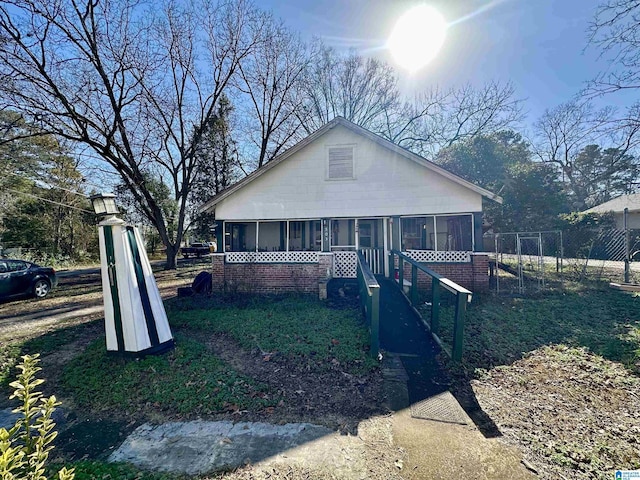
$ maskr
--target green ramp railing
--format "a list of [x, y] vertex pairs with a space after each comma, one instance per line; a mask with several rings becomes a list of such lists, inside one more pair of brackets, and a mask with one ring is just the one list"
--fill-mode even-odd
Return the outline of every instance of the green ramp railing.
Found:
[[379, 305], [380, 301], [380, 286], [369, 266], [367, 261], [362, 253], [358, 252], [357, 256], [358, 260], [357, 275], [360, 296], [360, 302], [362, 306], [367, 324], [370, 334], [370, 353], [374, 358], [378, 356], [379, 348], [379, 315], [380, 309]]
[[[454, 361], [460, 361], [462, 357], [464, 332], [464, 320], [467, 304], [471, 301], [472, 293], [449, 279], [430, 269], [399, 251], [391, 250], [389, 258], [389, 271], [392, 276], [397, 270], [397, 278], [395, 278], [410, 304], [426, 325], [434, 339]], [[450, 322], [446, 325], [449, 330], [448, 334], [452, 335], [450, 349], [441, 337], [441, 322], [443, 315], [445, 309], [445, 317]], [[419, 292], [418, 272], [422, 272], [430, 277], [431, 285], [430, 292]], [[404, 263], [411, 265], [411, 274], [409, 282], [404, 280]], [[422, 306], [429, 306], [429, 322], [424, 321]], [[399, 258], [397, 268], [395, 256]]]

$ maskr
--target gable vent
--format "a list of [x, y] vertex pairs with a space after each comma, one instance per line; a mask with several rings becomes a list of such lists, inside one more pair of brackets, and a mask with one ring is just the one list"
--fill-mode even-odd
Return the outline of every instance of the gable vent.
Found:
[[349, 179], [354, 178], [354, 147], [350, 146], [346, 147], [330, 147], [328, 150], [328, 179]]

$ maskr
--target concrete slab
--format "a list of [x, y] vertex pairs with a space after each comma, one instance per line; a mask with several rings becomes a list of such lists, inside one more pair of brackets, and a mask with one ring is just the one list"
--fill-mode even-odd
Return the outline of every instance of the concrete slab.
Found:
[[393, 425], [393, 434], [395, 443], [406, 451], [407, 457], [404, 464], [403, 477], [408, 480], [466, 478], [488, 480], [532, 480], [537, 477], [527, 470], [522, 463], [522, 454], [514, 447], [508, 446], [497, 439], [487, 439], [474, 427], [412, 418], [410, 409], [395, 413], [392, 419]]
[[244, 465], [265, 466], [277, 464], [302, 465], [310, 469], [331, 467], [332, 472], [344, 478], [366, 478], [365, 446], [358, 437], [343, 436], [325, 427], [306, 423], [277, 425], [255, 422], [244, 422], [234, 423], [227, 421], [213, 422], [193, 421], [189, 422], [175, 422], [159, 425], [145, 424], [137, 428], [108, 459], [114, 462], [129, 462], [143, 469], [196, 475], [216, 471], [233, 469]]

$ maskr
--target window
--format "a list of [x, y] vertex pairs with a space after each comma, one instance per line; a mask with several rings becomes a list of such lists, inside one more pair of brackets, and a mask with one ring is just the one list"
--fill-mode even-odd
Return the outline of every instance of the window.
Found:
[[473, 247], [473, 218], [471, 214], [445, 215], [418, 217], [411, 217], [401, 218], [402, 250], [413, 250], [462, 251], [471, 251]]
[[9, 271], [14, 272], [22, 271], [28, 269], [28, 265], [24, 262], [20, 261], [9, 261], [7, 262]]
[[328, 163], [327, 178], [330, 180], [345, 179], [351, 179], [355, 178], [354, 173], [354, 146], [342, 146], [338, 147], [328, 147]]

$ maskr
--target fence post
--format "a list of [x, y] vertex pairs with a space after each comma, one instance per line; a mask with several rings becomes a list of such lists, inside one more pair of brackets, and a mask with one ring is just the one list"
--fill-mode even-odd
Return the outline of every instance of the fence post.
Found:
[[416, 306], [418, 302], [418, 270], [416, 265], [412, 265], [411, 286], [411, 302], [413, 306]]
[[630, 283], [630, 264], [629, 266], [630, 258], [630, 242], [628, 224], [628, 208], [624, 208], [623, 215], [623, 219], [625, 242], [625, 249], [624, 272], [624, 283]]
[[438, 336], [439, 326], [440, 297], [440, 283], [439, 279], [432, 277], [431, 281], [432, 283], [432, 292], [431, 299], [432, 303], [431, 308], [431, 333]]
[[462, 360], [463, 341], [464, 331], [464, 322], [467, 300], [468, 302], [468, 294], [459, 292], [456, 297], [456, 303], [454, 325], [454, 333], [452, 353], [452, 359], [458, 362]]
[[403, 259], [399, 255], [398, 268], [398, 280], [401, 291], [404, 291], [404, 263]]
[[370, 341], [371, 345], [371, 352], [372, 356], [377, 357], [379, 350], [379, 289], [379, 287], [371, 288], [371, 298], [370, 321], [371, 337]]

